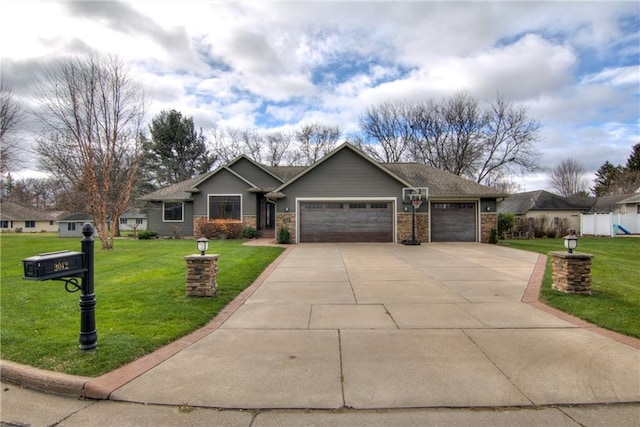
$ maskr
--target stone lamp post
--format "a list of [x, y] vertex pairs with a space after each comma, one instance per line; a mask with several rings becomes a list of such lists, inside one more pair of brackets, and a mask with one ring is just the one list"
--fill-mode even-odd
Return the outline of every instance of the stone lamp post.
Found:
[[186, 296], [208, 297], [215, 296], [217, 289], [216, 279], [218, 270], [217, 262], [219, 255], [217, 254], [206, 255], [206, 251], [208, 248], [208, 239], [203, 237], [197, 240], [197, 248], [200, 253], [183, 257], [185, 258], [187, 271], [186, 286]]
[[552, 287], [560, 292], [591, 295], [591, 271], [593, 255], [589, 254], [573, 252], [577, 247], [578, 240], [573, 230], [569, 235], [564, 237], [564, 245], [567, 250], [566, 252], [549, 252], [552, 257]]

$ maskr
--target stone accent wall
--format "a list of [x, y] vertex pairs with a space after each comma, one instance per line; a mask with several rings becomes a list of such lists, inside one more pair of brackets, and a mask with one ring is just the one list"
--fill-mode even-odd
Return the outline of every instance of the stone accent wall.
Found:
[[280, 229], [283, 225], [289, 231], [290, 235], [290, 243], [296, 243], [296, 217], [295, 213], [277, 213], [276, 216], [276, 229], [275, 227], [276, 241], [277, 241]]
[[[412, 239], [412, 211], [407, 212], [398, 212], [397, 217], [397, 238], [399, 244], [404, 240]], [[429, 242], [429, 213], [416, 213], [416, 239], [424, 243]]]
[[495, 229], [497, 233], [498, 225], [498, 213], [481, 213], [480, 217], [481, 227], [481, 243], [490, 243], [491, 230]]
[[186, 296], [209, 297], [214, 296], [217, 291], [216, 279], [218, 270], [217, 263], [218, 255], [202, 255], [198, 254], [184, 257], [186, 262], [187, 273], [186, 284]]
[[243, 215], [242, 222], [242, 226], [243, 228], [247, 227], [251, 227], [257, 230], [257, 226], [256, 215]]
[[580, 253], [554, 252], [549, 252], [552, 257], [552, 287], [557, 290], [566, 293], [591, 295], [591, 268], [593, 255]]

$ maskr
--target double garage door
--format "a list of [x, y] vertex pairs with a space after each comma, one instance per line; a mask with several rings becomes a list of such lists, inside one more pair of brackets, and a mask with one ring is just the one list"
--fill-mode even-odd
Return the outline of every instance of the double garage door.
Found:
[[300, 202], [300, 242], [393, 242], [393, 203], [382, 201], [320, 201], [316, 202]]
[[[312, 201], [300, 203], [300, 242], [394, 242], [393, 202], [367, 201]], [[473, 202], [431, 202], [430, 207], [430, 218], [431, 242], [477, 242], [477, 204]]]

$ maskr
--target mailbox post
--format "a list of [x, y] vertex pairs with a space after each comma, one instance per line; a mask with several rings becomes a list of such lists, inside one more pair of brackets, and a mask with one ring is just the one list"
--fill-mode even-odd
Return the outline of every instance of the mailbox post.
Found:
[[81, 243], [82, 252], [84, 253], [84, 258], [86, 269], [82, 282], [81, 294], [79, 303], [81, 319], [79, 341], [80, 350], [89, 351], [97, 348], [97, 334], [95, 320], [95, 314], [96, 300], [94, 290], [94, 240], [92, 236], [94, 233], [94, 228], [90, 223], [86, 223], [83, 227], [82, 232], [84, 237]]
[[[80, 323], [79, 346], [82, 351], [89, 351], [97, 348], [97, 335], [95, 321], [95, 312], [96, 300], [94, 290], [94, 241], [92, 237], [95, 228], [89, 223], [85, 223], [82, 230], [84, 237], [81, 243], [81, 252], [62, 251], [43, 254], [23, 259], [24, 279], [41, 281], [50, 280], [64, 281], [66, 292], [73, 292], [82, 291], [79, 302], [80, 310]], [[81, 278], [81, 285], [78, 285], [78, 278]]]

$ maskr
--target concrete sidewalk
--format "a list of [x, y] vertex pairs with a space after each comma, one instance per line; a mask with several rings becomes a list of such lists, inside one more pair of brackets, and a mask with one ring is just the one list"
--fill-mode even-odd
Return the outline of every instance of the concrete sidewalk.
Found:
[[292, 425], [423, 424], [427, 420], [449, 423], [492, 425], [599, 425], [600, 420], [616, 421], [606, 425], [637, 425], [640, 415], [640, 350], [608, 338], [522, 302], [539, 256], [535, 254], [494, 245], [472, 244], [429, 244], [415, 247], [389, 244], [303, 244], [290, 248], [245, 297], [210, 326], [184, 342], [175, 351], [164, 349], [164, 353], [89, 382], [87, 388], [116, 402], [87, 403], [80, 413], [119, 408], [157, 409], [180, 408], [204, 408], [254, 409], [259, 412], [215, 411], [210, 413], [252, 418], [236, 425]]

